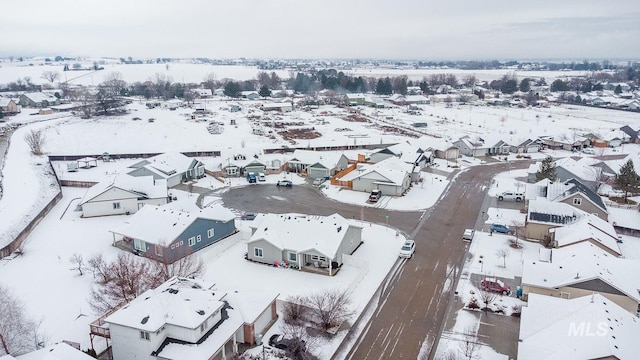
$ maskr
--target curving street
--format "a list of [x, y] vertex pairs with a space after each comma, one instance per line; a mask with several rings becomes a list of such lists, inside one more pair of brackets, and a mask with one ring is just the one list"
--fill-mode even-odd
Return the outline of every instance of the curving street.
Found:
[[[269, 212], [278, 213], [293, 212], [326, 215], [336, 212], [347, 218], [356, 218], [383, 224], [388, 220], [388, 224], [415, 238], [417, 250], [413, 258], [405, 261], [401, 269], [393, 272], [387, 280], [386, 285], [378, 294], [379, 298], [371, 303], [378, 306], [370, 319], [364, 319], [363, 333], [355, 334], [352, 349], [338, 349], [338, 353], [344, 354], [346, 359], [406, 359], [427, 358], [439, 336], [449, 301], [463, 263], [466, 243], [460, 240], [464, 229], [475, 227], [492, 177], [497, 173], [511, 169], [506, 162], [489, 165], [473, 167], [459, 174], [442, 199], [427, 211], [413, 212], [401, 212], [343, 204], [326, 198], [310, 187], [279, 188], [275, 186], [251, 186], [229, 190], [221, 195], [226, 207], [242, 211]], [[512, 169], [528, 167], [529, 162], [516, 162]]]

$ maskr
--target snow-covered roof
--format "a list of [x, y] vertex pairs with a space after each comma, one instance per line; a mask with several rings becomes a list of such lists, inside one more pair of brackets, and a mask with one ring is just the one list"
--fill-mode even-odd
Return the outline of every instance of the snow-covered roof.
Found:
[[[226, 294], [222, 300], [228, 302], [230, 306], [226, 310], [228, 318], [221, 323], [205, 340], [196, 345], [192, 344], [184, 344], [176, 342], [172, 342], [163, 347], [158, 354], [159, 358], [176, 360], [183, 359], [205, 360], [209, 358], [224, 345], [243, 324], [251, 324], [256, 322], [258, 318], [271, 304], [280, 294], [268, 291], [256, 291], [252, 292], [244, 291], [225, 291]], [[220, 291], [218, 288], [213, 291]]]
[[614, 357], [618, 359], [635, 359], [640, 351], [640, 343], [637, 338], [640, 333], [640, 320], [611, 301], [598, 294], [569, 300], [530, 293], [527, 306], [522, 309], [518, 349], [518, 360], [539, 359], [592, 359]]
[[420, 138], [407, 140], [408, 143], [418, 146], [421, 150], [433, 149], [442, 151], [446, 151], [448, 149], [453, 147], [458, 148], [452, 142], [444, 138], [438, 138], [431, 136], [421, 136]]
[[157, 174], [165, 178], [173, 175], [177, 173], [183, 173], [190, 169], [191, 164], [195, 159], [186, 156], [178, 152], [172, 152], [170, 153], [165, 153], [148, 158], [130, 166], [130, 168], [139, 168], [144, 167]]
[[630, 229], [640, 230], [640, 212], [636, 209], [627, 209], [621, 208], [611, 207], [607, 210], [609, 210], [609, 220], [617, 226], [625, 228]]
[[597, 193], [586, 186], [577, 179], [573, 178], [564, 182], [558, 182], [552, 183], [551, 181], [547, 187], [547, 199], [554, 201], [561, 201], [571, 196], [576, 193], [580, 193], [581, 194], [595, 205], [607, 213], [607, 208], [602, 199]]
[[103, 181], [89, 188], [81, 200], [80, 205], [84, 204], [88, 202], [112, 188], [118, 188], [132, 193], [132, 197], [145, 197], [149, 199], [154, 199], [167, 197], [167, 185], [166, 180], [162, 179], [154, 180], [153, 176], [146, 176], [136, 177], [125, 174], [120, 174], [115, 176], [112, 180]]
[[552, 202], [542, 198], [535, 199], [529, 200], [527, 220], [531, 222], [553, 224], [571, 224], [587, 214], [567, 204], [558, 202]]
[[155, 289], [148, 290], [126, 305], [107, 317], [104, 321], [108, 323], [120, 325], [136, 329], [153, 332], [168, 324], [190, 329], [200, 326], [203, 322], [222, 308], [224, 304], [222, 300], [225, 293], [211, 290], [212, 284], [206, 284], [202, 281], [183, 278], [172, 278]]
[[390, 183], [397, 186], [403, 185], [406, 178], [411, 172], [413, 168], [413, 166], [394, 156], [393, 156], [374, 164], [366, 164], [362, 166], [363, 168], [361, 172], [356, 176], [351, 179], [353, 180], [365, 177], [373, 173], [376, 173], [388, 180], [386, 181], [377, 180], [376, 183], [383, 183], [387, 184]]
[[198, 219], [204, 219], [215, 220], [226, 222], [234, 220], [235, 216], [231, 211], [219, 205], [205, 208], [195, 212], [184, 212], [172, 209], [169, 207], [161, 207], [150, 205], [146, 205], [133, 215], [121, 226], [115, 229], [111, 230], [111, 232], [133, 238], [143, 240], [148, 243], [163, 245], [167, 245], [173, 241], [195, 221]]
[[525, 259], [523, 266], [522, 284], [550, 289], [554, 289], [599, 279], [634, 300], [640, 302], [640, 281], [637, 276], [640, 270], [640, 261], [615, 257], [592, 243], [584, 242], [566, 248], [552, 249], [551, 262], [544, 262], [537, 259]]
[[578, 243], [590, 239], [609, 249], [614, 253], [620, 255], [620, 250], [617, 243], [617, 233], [611, 224], [593, 214], [587, 214], [586, 216], [571, 224], [555, 229], [555, 240], [559, 247], [563, 247]]
[[589, 160], [575, 160], [569, 157], [561, 159], [555, 161], [556, 167], [560, 167], [564, 169], [574, 175], [578, 178], [588, 181], [597, 181], [600, 170], [600, 168], [595, 167], [591, 166], [593, 159], [591, 158], [583, 158]]
[[[15, 359], [20, 360], [92, 360], [94, 358], [75, 348], [63, 342], [61, 342], [23, 355], [17, 356]], [[6, 357], [0, 357], [0, 359], [5, 360]], [[7, 359], [14, 359], [13, 357], [8, 357]]]
[[322, 151], [302, 150], [296, 149], [292, 154], [289, 161], [291, 162], [296, 161], [302, 164], [311, 165], [318, 163], [327, 168], [327, 169], [331, 169], [335, 167], [343, 154], [341, 152], [329, 151]]
[[605, 161], [608, 166], [617, 173], [618, 175], [623, 165], [624, 166], [630, 159], [632, 162], [636, 173], [640, 173], [640, 151], [638, 152], [628, 154], [625, 158], [621, 159]]
[[357, 227], [337, 213], [329, 216], [321, 216], [290, 214], [266, 214], [254, 233], [248, 243], [263, 240], [282, 250], [292, 250], [301, 253], [314, 250], [331, 259], [335, 258], [349, 227]]
[[33, 92], [31, 93], [25, 93], [24, 96], [28, 98], [32, 101], [36, 103], [39, 103], [43, 101], [54, 102], [58, 100], [56, 97], [50, 94], [42, 92]]
[[0, 97], [0, 106], [4, 107], [8, 106], [11, 101], [14, 101], [10, 98], [6, 98]]
[[264, 109], [268, 109], [287, 108], [292, 107], [292, 104], [289, 102], [281, 102], [277, 103], [266, 103], [262, 104], [262, 108]]

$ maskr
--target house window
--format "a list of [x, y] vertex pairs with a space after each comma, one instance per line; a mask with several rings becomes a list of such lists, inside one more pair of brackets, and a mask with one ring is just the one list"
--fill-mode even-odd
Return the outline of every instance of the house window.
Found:
[[574, 198], [573, 201], [573, 205], [579, 205], [577, 206], [581, 205], [581, 200], [583, 199], [579, 198]]
[[194, 237], [192, 237], [188, 239], [188, 244], [190, 247], [195, 245], [196, 243], [196, 238]]
[[212, 228], [208, 230], [207, 233], [208, 238], [212, 238], [213, 237], [215, 232], [214, 233], [214, 228]]
[[121, 206], [120, 202], [116, 202], [112, 203], [112, 205], [114, 210], [122, 208], [121, 207]]
[[289, 252], [289, 261], [292, 262], [297, 262], [297, 254], [294, 252]]
[[134, 249], [140, 251], [146, 252], [146, 243], [143, 241], [138, 239], [134, 239]]
[[196, 241], [199, 242], [202, 240], [202, 236], [201, 235], [197, 235], [196, 237]]
[[260, 258], [264, 257], [263, 256], [263, 249], [261, 248], [254, 248], [254, 256]]
[[145, 331], [140, 331], [140, 338], [144, 340], [150, 340], [150, 336], [149, 332]]
[[163, 248], [161, 246], [157, 245], [155, 245], [155, 252], [156, 256], [163, 257]]
[[207, 319], [201, 324], [200, 328], [201, 332], [204, 332], [207, 328], [208, 322], [207, 320], [209, 319]]
[[560, 292], [560, 298], [566, 299], [570, 299], [570, 293], [562, 292]]

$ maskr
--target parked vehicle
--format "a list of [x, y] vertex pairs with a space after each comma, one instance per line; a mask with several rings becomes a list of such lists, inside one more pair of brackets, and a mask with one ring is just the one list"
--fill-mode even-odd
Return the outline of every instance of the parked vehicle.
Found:
[[399, 257], [404, 258], [411, 258], [413, 255], [415, 251], [415, 244], [414, 240], [406, 240], [402, 247], [400, 251]]
[[306, 352], [306, 343], [304, 340], [288, 339], [284, 338], [281, 334], [273, 334], [269, 339], [268, 344], [273, 347], [290, 352], [296, 355]]
[[474, 229], [465, 229], [465, 230], [462, 237], [464, 241], [465, 240], [471, 241], [473, 238], [475, 231]]
[[256, 218], [256, 214], [252, 212], [247, 212], [243, 214], [241, 218], [243, 220], [254, 220]]
[[381, 190], [377, 189], [373, 189], [375, 190], [372, 190], [368, 199], [369, 202], [375, 203], [380, 199], [381, 195], [382, 195]]
[[520, 202], [520, 201], [524, 200], [524, 193], [512, 192], [502, 192], [504, 193], [498, 195], [498, 200], [501, 201], [505, 200], [514, 201]]
[[508, 226], [501, 224], [497, 223], [493, 223], [490, 228], [491, 231], [505, 234], [509, 234], [513, 232]]
[[282, 180], [278, 180], [277, 185], [278, 186], [292, 187], [292, 181], [284, 179]]
[[314, 180], [312, 184], [314, 186], [319, 186], [325, 182], [327, 180], [324, 178], [318, 178], [314, 179]]
[[591, 155], [595, 154], [595, 150], [592, 148], [585, 148], [581, 151], [583, 151], [583, 153], [587, 154], [591, 154]]
[[250, 183], [256, 183], [257, 179], [255, 173], [251, 172], [250, 171], [247, 175], [247, 181]]
[[260, 172], [258, 175], [258, 181], [262, 182], [266, 181], [266, 177], [264, 173]]
[[500, 280], [495, 278], [486, 278], [481, 281], [480, 287], [484, 290], [500, 293], [504, 295], [510, 295], [511, 291], [510, 287]]

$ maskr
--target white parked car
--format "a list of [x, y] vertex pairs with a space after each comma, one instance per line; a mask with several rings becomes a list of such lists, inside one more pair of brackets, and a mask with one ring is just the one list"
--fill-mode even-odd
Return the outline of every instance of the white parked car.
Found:
[[465, 240], [471, 241], [473, 238], [475, 231], [474, 229], [465, 229], [465, 230], [462, 237], [464, 241]]
[[319, 186], [325, 182], [327, 180], [323, 177], [314, 179], [312, 185], [315, 186]]
[[415, 251], [415, 242], [412, 240], [406, 240], [402, 247], [400, 251], [399, 257], [404, 258], [411, 258], [413, 255]]
[[583, 153], [588, 154], [594, 155], [595, 154], [595, 150], [592, 148], [584, 148], [582, 151]]
[[500, 201], [506, 200], [509, 201], [515, 201], [519, 202], [524, 200], [524, 193], [514, 192], [503, 192], [502, 194], [498, 194], [496, 198]]

